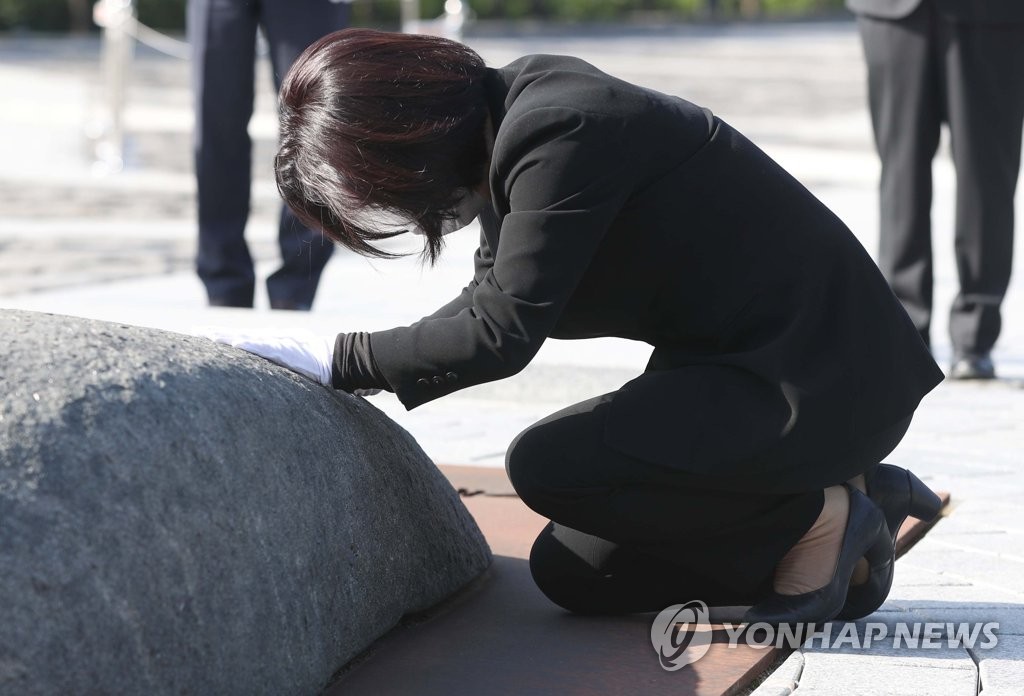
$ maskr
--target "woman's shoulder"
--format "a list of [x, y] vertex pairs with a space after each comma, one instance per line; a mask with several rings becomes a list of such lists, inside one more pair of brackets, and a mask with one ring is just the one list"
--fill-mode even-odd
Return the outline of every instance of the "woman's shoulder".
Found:
[[525, 56], [497, 70], [508, 90], [506, 105], [509, 109], [523, 100], [548, 106], [574, 108], [584, 108], [593, 104], [588, 95], [596, 90], [607, 94], [608, 90], [632, 91], [640, 88], [607, 74], [595, 66], [579, 58], [563, 55], [536, 54]]
[[677, 96], [665, 94], [627, 81], [605, 72], [591, 63], [576, 57], [564, 55], [535, 54], [525, 56], [493, 72], [504, 90], [504, 107], [507, 114], [513, 116], [546, 109], [554, 113], [584, 113], [596, 118], [627, 119], [638, 124], [644, 124], [646, 117], [668, 114], [701, 108]]
[[497, 70], [510, 73], [514, 76], [526, 75], [549, 71], [574, 71], [606, 75], [595, 66], [580, 58], [568, 55], [550, 54], [528, 54]]
[[699, 141], [707, 138], [708, 118], [701, 108], [676, 96], [666, 95], [612, 76], [584, 60], [570, 56], [538, 54], [525, 56], [494, 72], [501, 89], [503, 107], [496, 136], [495, 154], [516, 150], [516, 145], [523, 143], [531, 144], [565, 135], [574, 139], [582, 135], [590, 142], [600, 142], [606, 153], [618, 148], [640, 152], [645, 143], [674, 142], [676, 131], [685, 135], [691, 131]]
[[526, 56], [496, 71], [505, 89], [501, 136], [524, 130], [528, 132], [573, 129], [584, 123], [589, 128], [599, 128], [637, 120], [642, 111], [652, 108], [654, 103], [642, 88], [611, 76], [582, 59], [569, 56], [537, 54]]

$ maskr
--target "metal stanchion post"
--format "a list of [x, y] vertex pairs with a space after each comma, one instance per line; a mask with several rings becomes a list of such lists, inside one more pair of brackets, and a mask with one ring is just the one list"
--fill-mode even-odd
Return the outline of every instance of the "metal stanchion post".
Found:
[[446, 0], [444, 7], [445, 13], [443, 18], [444, 36], [461, 42], [463, 29], [465, 22], [466, 8], [466, 4], [460, 0]]
[[103, 123], [95, 145], [96, 168], [108, 172], [120, 172], [125, 166], [125, 152], [124, 112], [127, 74], [135, 45], [128, 33], [135, 11], [133, 0], [102, 0], [97, 4], [95, 15], [98, 24], [103, 27], [102, 46], [102, 69], [105, 86], [105, 99]]
[[400, 11], [401, 31], [404, 33], [418, 33], [419, 29], [420, 11], [420, 7], [419, 0], [401, 0]]
[[420, 7], [419, 0], [401, 0], [401, 28], [404, 33], [420, 33], [438, 35], [455, 40], [461, 41], [463, 28], [466, 20], [466, 3], [461, 0], [446, 0], [444, 7], [444, 14], [436, 19], [426, 20], [420, 20]]

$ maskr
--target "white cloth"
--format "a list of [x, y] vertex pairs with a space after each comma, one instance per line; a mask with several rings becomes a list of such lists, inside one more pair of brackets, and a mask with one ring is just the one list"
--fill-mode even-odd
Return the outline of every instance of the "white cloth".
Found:
[[305, 329], [282, 330], [278, 329], [254, 330], [237, 330], [226, 327], [192, 327], [189, 333], [247, 351], [291, 370], [325, 386], [331, 386], [334, 338], [321, 336]]

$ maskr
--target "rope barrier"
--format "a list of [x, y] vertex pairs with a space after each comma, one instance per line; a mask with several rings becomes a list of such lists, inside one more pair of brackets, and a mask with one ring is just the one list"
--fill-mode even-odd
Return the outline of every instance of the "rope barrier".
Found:
[[168, 56], [188, 61], [191, 57], [191, 48], [189, 43], [166, 35], [139, 22], [136, 18], [132, 17], [125, 24], [124, 28], [126, 33], [136, 41]]

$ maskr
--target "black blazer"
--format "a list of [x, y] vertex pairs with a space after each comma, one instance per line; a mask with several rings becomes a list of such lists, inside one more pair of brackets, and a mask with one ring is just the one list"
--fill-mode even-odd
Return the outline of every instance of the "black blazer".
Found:
[[918, 334], [867, 253], [841, 221], [759, 149], [705, 108], [612, 78], [583, 61], [568, 57], [528, 56], [489, 74], [487, 86], [496, 133], [490, 173], [493, 209], [481, 217], [482, 231], [474, 279], [456, 300], [411, 326], [372, 333], [369, 338], [377, 366], [408, 409], [462, 388], [515, 374], [527, 365], [548, 337], [570, 339], [615, 335], [655, 346], [647, 372], [617, 392], [609, 419], [607, 442], [635, 456], [693, 469], [712, 465], [693, 462], [745, 456], [795, 431], [837, 447], [906, 418], [942, 376]]
[[952, 20], [985, 23], [1015, 23], [1024, 22], [1024, 1], [1020, 0], [846, 0], [846, 6], [854, 12], [884, 19], [899, 19], [909, 15], [924, 2], [930, 2], [944, 15]]

